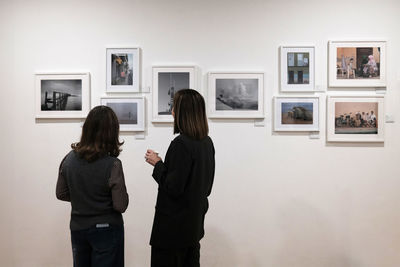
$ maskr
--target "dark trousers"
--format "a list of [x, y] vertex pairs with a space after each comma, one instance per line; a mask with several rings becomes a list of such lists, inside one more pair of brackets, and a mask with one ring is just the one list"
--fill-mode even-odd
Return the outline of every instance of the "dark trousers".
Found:
[[99, 225], [99, 227], [93, 227], [88, 229], [75, 231], [71, 231], [71, 237], [74, 267], [124, 267], [124, 226], [109, 226]]
[[200, 242], [195, 245], [190, 247], [175, 249], [168, 248], [168, 249], [156, 247], [152, 246], [151, 253], [151, 267], [200, 267]]

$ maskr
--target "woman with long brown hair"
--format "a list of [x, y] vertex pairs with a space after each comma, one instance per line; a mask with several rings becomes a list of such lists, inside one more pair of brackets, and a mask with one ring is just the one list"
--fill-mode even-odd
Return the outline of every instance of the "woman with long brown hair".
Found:
[[215, 167], [215, 161], [214, 156], [215, 152], [212, 140], [208, 135], [208, 126], [204, 99], [197, 91], [190, 89], [185, 89], [177, 92], [174, 97], [172, 114], [174, 118], [174, 133], [180, 134], [170, 143], [164, 163], [154, 150], [148, 150], [145, 156], [147, 162], [154, 166], [153, 177], [158, 184], [158, 195], [150, 243], [152, 247], [151, 256], [151, 267], [191, 267], [200, 266], [200, 241], [204, 234], [204, 220], [208, 207], [208, 196], [210, 195], [213, 183]]
[[71, 145], [72, 149], [65, 157], [60, 164], [59, 173], [56, 189], [56, 195], [58, 199], [71, 202], [71, 214], [70, 225], [74, 267], [86, 267], [90, 266], [101, 267], [124, 267], [124, 231], [122, 214], [128, 206], [128, 195], [126, 189], [121, 161], [117, 157], [121, 151], [120, 147], [122, 144], [119, 140], [119, 122], [114, 112], [107, 106], [97, 106], [90, 111], [83, 126], [80, 142]]

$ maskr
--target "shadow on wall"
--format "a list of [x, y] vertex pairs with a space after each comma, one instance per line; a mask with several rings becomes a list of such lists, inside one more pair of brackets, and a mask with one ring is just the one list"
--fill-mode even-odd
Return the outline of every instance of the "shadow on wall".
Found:
[[232, 267], [237, 266], [237, 261], [235, 256], [236, 254], [232, 246], [230, 245], [232, 242], [227, 235], [217, 228], [213, 227], [207, 227], [205, 230], [205, 237], [201, 241], [201, 266], [213, 267], [230, 266]]
[[347, 238], [336, 234], [342, 233], [341, 229], [334, 229], [328, 218], [320, 211], [315, 207], [310, 204], [298, 199], [293, 199], [289, 202], [285, 203], [279, 209], [277, 216], [277, 223], [281, 234], [279, 243], [276, 248], [275, 258], [268, 262], [274, 263], [270, 266], [291, 267], [295, 266], [300, 267], [362, 267], [354, 261], [351, 257], [351, 244]]

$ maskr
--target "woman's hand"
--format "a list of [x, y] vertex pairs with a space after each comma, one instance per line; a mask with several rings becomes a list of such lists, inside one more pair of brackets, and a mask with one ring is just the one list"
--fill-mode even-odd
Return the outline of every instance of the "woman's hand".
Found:
[[153, 166], [155, 166], [157, 162], [161, 160], [161, 159], [155, 151], [148, 149], [145, 155], [146, 162]]

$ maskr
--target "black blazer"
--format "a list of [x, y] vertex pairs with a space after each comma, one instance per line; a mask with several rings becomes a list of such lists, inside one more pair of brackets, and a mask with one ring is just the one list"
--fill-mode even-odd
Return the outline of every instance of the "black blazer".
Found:
[[194, 140], [184, 135], [178, 135], [171, 143], [169, 147], [165, 158], [165, 162], [160, 161], [154, 166], [153, 177], [159, 185], [155, 214], [151, 236], [150, 245], [163, 248], [179, 248], [195, 245], [204, 235], [204, 218], [208, 208], [208, 202], [207, 197], [210, 195], [213, 183], [215, 168], [214, 147], [210, 137], [206, 137], [201, 140]]

